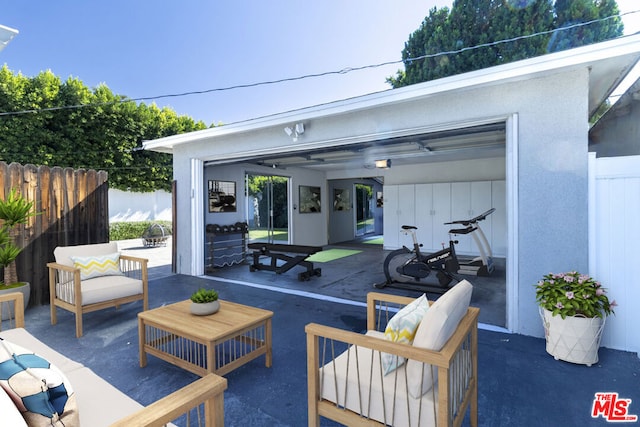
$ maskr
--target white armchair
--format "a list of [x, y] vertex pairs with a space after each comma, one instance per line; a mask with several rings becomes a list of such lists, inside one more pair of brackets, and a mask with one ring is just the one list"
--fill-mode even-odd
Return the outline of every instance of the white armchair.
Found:
[[[468, 307], [472, 288], [468, 282], [463, 281], [447, 292], [428, 308], [417, 328], [412, 344], [393, 342], [385, 338], [383, 333], [392, 316], [415, 299], [378, 293], [369, 293], [367, 300], [367, 335], [314, 324], [307, 325], [308, 394], [308, 426], [318, 426], [322, 416], [346, 425], [443, 426], [460, 426], [469, 409], [471, 426], [477, 426], [477, 327], [479, 308]], [[383, 359], [399, 357], [405, 363], [385, 374]]]
[[73, 312], [76, 319], [76, 336], [81, 337], [83, 333], [82, 314], [110, 307], [118, 307], [123, 304], [139, 300], [143, 300], [143, 310], [148, 310], [148, 276], [146, 259], [122, 255], [118, 253], [117, 242], [110, 243], [57, 247], [54, 251], [55, 262], [48, 263], [49, 273], [51, 322], [54, 326], [57, 322], [57, 307]]

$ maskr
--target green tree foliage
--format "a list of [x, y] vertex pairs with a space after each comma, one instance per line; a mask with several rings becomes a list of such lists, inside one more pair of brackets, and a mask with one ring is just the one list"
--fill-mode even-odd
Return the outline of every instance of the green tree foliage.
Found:
[[[552, 32], [552, 30], [613, 16], [619, 13], [615, 0], [557, 0], [554, 7], [552, 0], [455, 0], [451, 8], [431, 9], [419, 28], [409, 36], [402, 53], [405, 70], [399, 70], [395, 76], [386, 79], [395, 88], [484, 68], [614, 38], [623, 34], [623, 25], [619, 16], [583, 26]], [[493, 43], [501, 40], [510, 40], [503, 43]], [[537, 33], [543, 33], [537, 36], [527, 37]]]
[[[141, 150], [143, 141], [207, 128], [203, 121], [196, 122], [188, 116], [178, 116], [173, 110], [131, 101], [122, 96], [113, 94], [107, 86], [102, 84], [92, 90], [86, 87], [79, 79], [70, 77], [64, 82], [50, 71], [44, 71], [33, 77], [15, 74], [5, 65], [0, 70], [0, 113], [32, 111], [27, 113], [0, 115], [0, 160], [17, 163], [103, 170], [109, 172], [109, 184], [111, 188], [136, 191], [170, 190], [172, 177], [172, 159], [170, 155]], [[57, 108], [84, 104], [83, 108]]]

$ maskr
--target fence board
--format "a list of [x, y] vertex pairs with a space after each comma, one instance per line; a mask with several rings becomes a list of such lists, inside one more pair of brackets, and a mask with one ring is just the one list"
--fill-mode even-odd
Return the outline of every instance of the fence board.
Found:
[[31, 218], [24, 226], [20, 227], [18, 241], [23, 250], [16, 260], [19, 281], [31, 282], [30, 304], [46, 304], [49, 299], [47, 262], [53, 261], [53, 250], [58, 246], [99, 243], [108, 242], [108, 173], [101, 171], [53, 167], [0, 163], [0, 197], [4, 198], [12, 188], [17, 188], [22, 195], [29, 200], [34, 201], [35, 210], [41, 214]]
[[615, 308], [616, 315], [608, 317], [602, 340], [602, 346], [640, 353], [640, 336], [637, 332], [637, 326], [640, 321], [640, 289], [638, 285], [637, 263], [640, 256], [640, 230], [637, 226], [637, 213], [640, 209], [640, 155], [616, 158], [597, 158], [595, 166], [595, 229], [590, 237], [595, 243], [595, 252], [591, 269], [608, 290], [609, 297], [617, 301], [619, 306]]

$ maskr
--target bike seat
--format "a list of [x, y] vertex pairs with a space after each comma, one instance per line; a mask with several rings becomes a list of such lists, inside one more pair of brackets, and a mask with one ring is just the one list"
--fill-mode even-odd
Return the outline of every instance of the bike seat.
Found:
[[417, 229], [417, 227], [416, 226], [402, 225], [401, 229], [402, 228], [404, 230]]
[[470, 225], [466, 228], [462, 229], [450, 229], [449, 232], [451, 234], [468, 234], [476, 230], [477, 228]]

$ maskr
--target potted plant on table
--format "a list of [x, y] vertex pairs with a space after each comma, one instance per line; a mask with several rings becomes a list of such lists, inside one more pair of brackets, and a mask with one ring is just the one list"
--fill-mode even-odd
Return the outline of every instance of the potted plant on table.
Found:
[[540, 308], [540, 312], [545, 331], [546, 345], [546, 351], [556, 359], [590, 366], [598, 361], [598, 350], [606, 317], [614, 312], [615, 301], [609, 301], [606, 290], [600, 283], [587, 275], [572, 271], [558, 274], [551, 273], [547, 274], [536, 285], [536, 299]]
[[[0, 287], [0, 293], [5, 293], [19, 291], [24, 295], [24, 301], [25, 307], [28, 305], [30, 292], [30, 283], [18, 281], [16, 265], [15, 261], [22, 249], [16, 242], [19, 232], [19, 226], [27, 223], [29, 218], [38, 214], [33, 211], [34, 202], [26, 200], [14, 187], [4, 200], [0, 200], [0, 265], [4, 271], [4, 279]], [[9, 313], [7, 312], [2, 315], [3, 320], [8, 318]]]
[[192, 294], [190, 298], [192, 302], [190, 309], [192, 314], [199, 315], [207, 315], [215, 313], [219, 310], [220, 306], [218, 299], [218, 293], [213, 289], [200, 288]]

